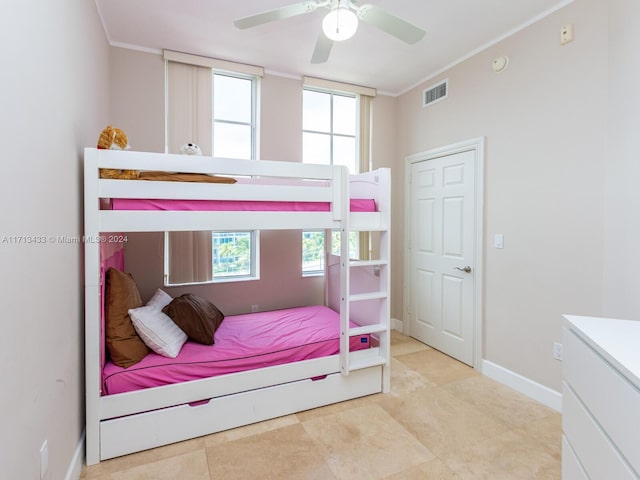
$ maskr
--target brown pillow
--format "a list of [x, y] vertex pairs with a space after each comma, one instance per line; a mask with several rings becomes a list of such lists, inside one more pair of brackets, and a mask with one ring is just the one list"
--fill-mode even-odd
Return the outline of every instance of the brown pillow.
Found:
[[142, 306], [142, 301], [136, 284], [131, 275], [110, 267], [106, 272], [105, 299], [105, 330], [106, 344], [112, 361], [116, 365], [127, 368], [143, 359], [150, 351], [137, 334], [129, 316], [128, 310]]
[[192, 294], [184, 294], [172, 300], [162, 311], [172, 319], [176, 325], [186, 333], [189, 338], [198, 343], [209, 345], [214, 345], [214, 333], [224, 319], [224, 314], [213, 304], [205, 299]]

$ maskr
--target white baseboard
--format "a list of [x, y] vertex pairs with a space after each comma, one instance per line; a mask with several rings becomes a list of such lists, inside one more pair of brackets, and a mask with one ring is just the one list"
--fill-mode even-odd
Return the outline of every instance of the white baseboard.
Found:
[[396, 330], [402, 333], [404, 333], [403, 327], [403, 321], [395, 318], [391, 318], [391, 322], [390, 326], [392, 330]]
[[482, 373], [487, 376], [557, 411], [562, 412], [562, 394], [523, 376], [498, 365], [487, 360], [482, 360]]
[[76, 448], [67, 472], [65, 476], [65, 480], [79, 480], [84, 462], [85, 442], [85, 432], [83, 431], [80, 439], [78, 444]]

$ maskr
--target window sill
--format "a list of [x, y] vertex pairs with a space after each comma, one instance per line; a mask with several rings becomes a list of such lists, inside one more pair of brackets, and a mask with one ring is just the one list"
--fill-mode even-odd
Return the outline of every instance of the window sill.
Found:
[[164, 287], [178, 287], [198, 285], [223, 284], [221, 283], [232, 283], [252, 281], [260, 280], [260, 276], [252, 276], [248, 277], [230, 277], [216, 278], [208, 281], [196, 282], [174, 283], [172, 284], [164, 282]]
[[325, 272], [319, 271], [316, 272], [303, 272], [302, 275], [303, 278], [312, 277], [323, 277]]

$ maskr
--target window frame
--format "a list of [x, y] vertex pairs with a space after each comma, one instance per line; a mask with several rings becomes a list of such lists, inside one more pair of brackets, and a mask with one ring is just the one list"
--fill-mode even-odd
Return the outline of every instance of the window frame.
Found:
[[[169, 232], [165, 232], [164, 241], [164, 286], [178, 286], [201, 285], [252, 281], [260, 279], [260, 230], [252, 230], [234, 231], [224, 230], [211, 230], [211, 279], [204, 281], [169, 283], [170, 258], [169, 253]], [[210, 127], [211, 137], [212, 155], [215, 155], [215, 123], [231, 125], [247, 125], [251, 128], [250, 139], [251, 143], [249, 160], [256, 160], [259, 142], [258, 113], [260, 86], [260, 75], [235, 72], [213, 67], [211, 71], [211, 123]], [[225, 119], [217, 119], [215, 114], [214, 93], [216, 75], [251, 81], [251, 118], [250, 123], [236, 121]], [[214, 249], [213, 236], [217, 233], [249, 233], [251, 242], [250, 253], [250, 274], [216, 276], [213, 267]]]
[[[354, 161], [355, 171], [350, 173], [357, 174], [360, 170], [360, 164], [359, 160], [360, 152], [360, 95], [361, 94], [304, 85], [303, 90], [303, 100], [302, 111], [303, 123], [302, 134], [308, 133], [328, 135], [330, 138], [330, 160], [329, 165], [334, 165], [334, 137], [350, 138], [354, 138]], [[330, 95], [330, 132], [304, 129], [304, 90]], [[351, 98], [355, 99], [355, 128], [354, 135], [343, 134], [334, 132], [334, 97], [337, 96]], [[302, 260], [304, 257], [304, 243], [302, 239], [306, 232], [317, 232], [318, 230], [313, 229], [309, 230], [303, 230], [301, 233], [301, 273], [303, 277], [323, 276], [326, 271], [326, 258], [322, 270], [304, 271]], [[333, 232], [329, 237], [331, 244], [331, 254], [334, 254], [333, 249]], [[325, 257], [327, 249], [327, 236], [325, 233], [324, 239]], [[356, 236], [356, 250], [358, 250], [358, 244], [359, 240]], [[303, 163], [304, 161], [304, 150], [303, 152]]]
[[[259, 90], [258, 86], [260, 79], [258, 76], [245, 74], [212, 68], [211, 92], [212, 90], [211, 100], [212, 104], [211, 109], [211, 119], [212, 153], [215, 157], [215, 129], [216, 123], [231, 125], [249, 125], [251, 130], [251, 151], [249, 160], [254, 160], [257, 158], [258, 144], [258, 129], [257, 125], [258, 113], [258, 96]], [[215, 97], [215, 78], [217, 75], [251, 81], [251, 119], [250, 124], [243, 122], [222, 119], [216, 120], [214, 99]]]
[[[323, 276], [325, 272], [326, 266], [326, 240], [327, 236], [326, 234], [326, 230], [320, 229], [311, 229], [307, 230], [301, 230], [301, 269], [302, 277], [312, 277]], [[323, 256], [321, 260], [322, 269], [306, 270], [304, 268], [304, 235], [308, 233], [314, 233], [322, 235], [322, 246]]]
[[212, 233], [212, 263], [214, 259], [213, 235], [217, 233], [249, 233], [250, 237], [251, 245], [250, 244], [249, 274], [239, 275], [234, 275], [216, 276], [212, 266], [212, 279], [209, 283], [216, 283], [214, 284], [259, 280], [260, 278], [260, 239], [259, 230], [238, 231], [218, 230], [214, 230]]
[[[258, 86], [260, 79], [258, 76], [254, 75], [245, 74], [212, 68], [212, 97], [211, 95], [212, 107], [211, 111], [212, 117], [211, 123], [212, 141], [212, 153], [215, 153], [215, 133], [216, 123], [220, 124], [235, 125], [249, 125], [251, 133], [250, 136], [251, 141], [250, 156], [249, 160], [256, 160], [257, 156], [257, 135]], [[215, 99], [215, 80], [216, 76], [222, 76], [244, 80], [249, 80], [251, 83], [251, 118], [250, 123], [221, 119], [216, 119], [214, 97]], [[249, 233], [251, 241], [250, 266], [250, 273], [247, 275], [228, 275], [217, 277], [212, 270], [212, 279], [210, 283], [227, 283], [247, 281], [260, 279], [259, 265], [260, 265], [259, 257], [260, 247], [259, 249], [260, 234], [259, 230], [239, 231], [235, 232], [224, 230], [224, 231], [212, 230], [212, 262], [214, 255], [213, 236], [217, 233]]]
[[[350, 173], [355, 174], [359, 173], [360, 167], [359, 157], [360, 151], [359, 143], [360, 139], [360, 94], [355, 93], [310, 86], [304, 85], [303, 90], [302, 115], [303, 123], [302, 134], [308, 133], [326, 135], [330, 137], [329, 165], [334, 165], [334, 137], [347, 138], [354, 138], [354, 160], [355, 171]], [[308, 130], [304, 128], [304, 91], [308, 91], [330, 95], [330, 132], [315, 130]], [[334, 120], [333, 116], [334, 110], [334, 96], [346, 97], [355, 99], [355, 128], [354, 135], [343, 134], [334, 132]], [[304, 137], [303, 139], [303, 154], [302, 163], [310, 163], [304, 161]]]

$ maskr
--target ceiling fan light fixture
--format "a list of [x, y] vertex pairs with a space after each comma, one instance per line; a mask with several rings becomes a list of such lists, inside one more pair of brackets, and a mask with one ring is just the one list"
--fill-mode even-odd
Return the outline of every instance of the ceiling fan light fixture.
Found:
[[358, 26], [358, 19], [355, 13], [346, 7], [338, 6], [330, 11], [323, 20], [322, 27], [324, 34], [330, 39], [334, 41], [343, 41], [349, 39], [356, 33]]

